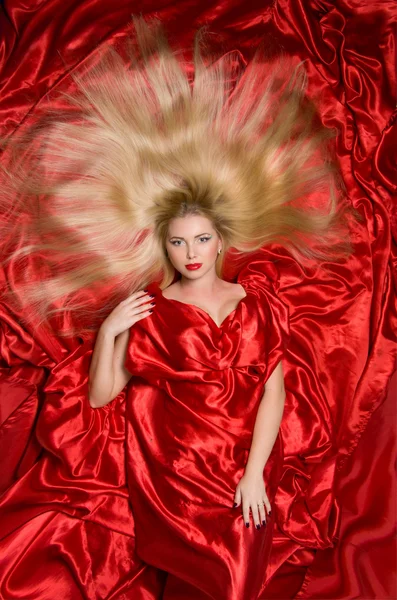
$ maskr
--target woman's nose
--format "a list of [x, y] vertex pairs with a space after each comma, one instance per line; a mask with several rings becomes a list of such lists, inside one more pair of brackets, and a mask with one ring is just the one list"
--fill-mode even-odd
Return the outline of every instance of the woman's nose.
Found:
[[188, 246], [187, 251], [187, 258], [192, 259], [195, 255], [194, 247], [192, 246]]

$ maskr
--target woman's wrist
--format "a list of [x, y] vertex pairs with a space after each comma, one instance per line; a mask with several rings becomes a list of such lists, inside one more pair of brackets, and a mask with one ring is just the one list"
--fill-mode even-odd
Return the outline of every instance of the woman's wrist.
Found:
[[260, 464], [256, 464], [247, 462], [247, 464], [245, 468], [244, 474], [249, 477], [252, 478], [262, 477], [265, 465]]
[[117, 335], [115, 331], [112, 328], [111, 324], [106, 320], [104, 320], [99, 330], [98, 335], [99, 336], [103, 338], [111, 339], [112, 338], [114, 339]]

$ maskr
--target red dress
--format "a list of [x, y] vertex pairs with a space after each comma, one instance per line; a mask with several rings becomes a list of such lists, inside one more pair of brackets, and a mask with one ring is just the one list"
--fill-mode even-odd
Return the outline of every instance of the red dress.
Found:
[[[240, 507], [233, 509], [235, 489], [242, 475], [248, 457], [257, 410], [264, 391], [264, 384], [281, 358], [289, 335], [288, 308], [277, 297], [269, 280], [252, 265], [240, 273], [238, 280], [247, 294], [218, 327], [206, 312], [194, 306], [165, 298], [156, 283], [148, 287], [156, 296], [156, 308], [152, 315], [132, 326], [125, 367], [133, 374], [128, 392], [127, 407], [128, 439], [127, 480], [135, 523], [136, 552], [144, 562], [169, 573], [164, 598], [234, 600], [256, 600], [264, 580], [272, 538], [274, 509], [266, 527], [256, 530], [252, 523], [246, 529]], [[278, 435], [264, 471], [264, 480], [270, 503], [274, 498], [280, 477], [283, 458], [281, 439]]]

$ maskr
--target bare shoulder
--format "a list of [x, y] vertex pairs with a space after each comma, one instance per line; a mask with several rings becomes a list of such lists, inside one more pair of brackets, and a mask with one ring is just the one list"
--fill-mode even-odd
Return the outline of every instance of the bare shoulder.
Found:
[[162, 290], [162, 294], [165, 298], [170, 299], [178, 299], [179, 282], [175, 282], [166, 288]]
[[233, 283], [225, 281], [223, 281], [224, 293], [231, 296], [232, 297], [240, 297], [242, 298], [246, 296], [246, 292], [244, 288], [241, 284], [237, 283]]

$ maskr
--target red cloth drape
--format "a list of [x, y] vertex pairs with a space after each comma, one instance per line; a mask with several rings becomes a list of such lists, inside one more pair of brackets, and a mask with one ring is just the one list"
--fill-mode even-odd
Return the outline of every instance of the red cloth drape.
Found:
[[[53, 101], [47, 92], [69, 87], [68, 69], [78, 65], [102, 43], [114, 43], [127, 34], [132, 11], [163, 20], [172, 44], [189, 49], [195, 30], [206, 22], [218, 35], [213, 42], [218, 51], [239, 50], [248, 61], [259, 41], [268, 40], [271, 47], [306, 60], [309, 77], [309, 93], [316, 97], [324, 125], [337, 129], [336, 152], [349, 199], [366, 219], [353, 229], [354, 255], [347, 263], [328, 265], [331, 269], [305, 273], [282, 248], [268, 248], [263, 259], [277, 265], [279, 295], [290, 308], [291, 338], [284, 367], [287, 393], [286, 408], [281, 428], [285, 457], [277, 501], [278, 510], [271, 557], [261, 598], [393, 598], [395, 564], [393, 494], [394, 391], [389, 384], [395, 365], [396, 300], [396, 220], [393, 216], [393, 152], [395, 148], [393, 2], [357, 0], [333, 2], [326, 0], [179, 3], [155, 2], [133, 3], [122, 0], [111, 5], [103, 0], [72, 2], [11, 0], [0, 7], [0, 118], [2, 135], [12, 135], [17, 128], [32, 124], [42, 109]], [[36, 598], [105, 599], [154, 598], [161, 587], [162, 576], [134, 555], [134, 525], [126, 489], [124, 448], [125, 432], [123, 397], [103, 409], [92, 411], [85, 396], [92, 340], [57, 338], [40, 329], [21, 326], [18, 313], [3, 299], [1, 306], [1, 355], [0, 440], [2, 501], [0, 519], [0, 597], [6, 600]], [[11, 263], [1, 273], [3, 286], [12, 286], [17, 275]]]

